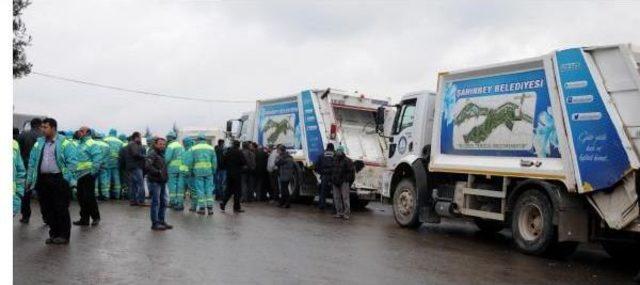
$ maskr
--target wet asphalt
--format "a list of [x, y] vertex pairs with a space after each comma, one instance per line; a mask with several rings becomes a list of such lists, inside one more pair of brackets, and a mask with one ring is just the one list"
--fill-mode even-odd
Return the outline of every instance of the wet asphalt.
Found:
[[[193, 213], [168, 211], [168, 222], [176, 228], [165, 232], [150, 231], [149, 208], [132, 207], [122, 200], [99, 203], [103, 221], [96, 227], [72, 227], [71, 243], [66, 246], [44, 244], [48, 229], [42, 223], [37, 202], [32, 203], [34, 212], [30, 225], [22, 225], [15, 217], [13, 229], [14, 284], [582, 284], [630, 284], [635, 268], [616, 263], [597, 245], [581, 246], [575, 254], [564, 261], [524, 255], [514, 250], [507, 231], [492, 235], [481, 234], [472, 223], [460, 220], [446, 221], [437, 225], [424, 225], [418, 230], [401, 229], [396, 225], [389, 205], [373, 203], [364, 211], [354, 213], [350, 221], [334, 219], [329, 211], [320, 211], [312, 206], [296, 205], [286, 211], [264, 202], [244, 204], [245, 213], [235, 214], [229, 210], [223, 214], [217, 207], [214, 216], [199, 216]], [[71, 210], [73, 220], [78, 218], [78, 206], [74, 203]]]

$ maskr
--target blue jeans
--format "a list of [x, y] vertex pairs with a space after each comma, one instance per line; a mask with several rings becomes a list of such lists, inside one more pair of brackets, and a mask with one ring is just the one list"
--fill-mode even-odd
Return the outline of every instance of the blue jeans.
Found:
[[135, 169], [129, 170], [129, 194], [130, 202], [134, 203], [144, 203], [144, 198], [143, 175], [142, 169], [137, 168]]
[[166, 207], [168, 203], [168, 198], [166, 184], [162, 183], [153, 182], [149, 181], [148, 186], [151, 198], [150, 217], [153, 225], [165, 223], [165, 217]]

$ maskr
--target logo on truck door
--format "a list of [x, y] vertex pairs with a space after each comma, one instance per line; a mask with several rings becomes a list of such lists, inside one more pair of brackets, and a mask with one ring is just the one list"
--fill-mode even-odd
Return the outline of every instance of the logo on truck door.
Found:
[[398, 151], [400, 154], [404, 154], [406, 152], [407, 146], [407, 141], [406, 137], [403, 136], [399, 139], [398, 144]]
[[560, 157], [558, 146], [558, 139], [552, 114], [544, 70], [538, 69], [529, 71], [448, 82], [445, 86], [442, 105], [443, 110], [441, 144], [442, 152], [446, 154], [518, 157]]

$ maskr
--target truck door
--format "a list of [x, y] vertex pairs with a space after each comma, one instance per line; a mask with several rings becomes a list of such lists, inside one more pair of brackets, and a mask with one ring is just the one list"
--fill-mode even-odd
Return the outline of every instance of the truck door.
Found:
[[391, 169], [394, 169], [405, 156], [415, 151], [414, 134], [414, 122], [417, 98], [413, 98], [401, 102], [395, 116], [390, 141], [388, 157], [388, 163]]

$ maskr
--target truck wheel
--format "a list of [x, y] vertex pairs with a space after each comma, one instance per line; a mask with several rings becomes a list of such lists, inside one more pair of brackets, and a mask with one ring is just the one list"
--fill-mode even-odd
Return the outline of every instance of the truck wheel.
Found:
[[406, 178], [401, 180], [396, 187], [393, 197], [393, 209], [395, 220], [401, 227], [418, 228], [421, 224], [419, 218], [417, 198], [418, 198], [416, 188], [413, 182], [409, 179]]
[[636, 243], [615, 241], [602, 241], [601, 243], [605, 251], [613, 258], [620, 261], [632, 261], [637, 260], [638, 256], [640, 256], [640, 244]]
[[546, 195], [536, 190], [528, 190], [520, 195], [517, 199], [511, 221], [512, 225], [513, 238], [518, 249], [525, 254], [540, 255], [547, 252], [552, 246], [556, 239], [556, 228], [553, 224], [553, 210], [551, 202]]
[[478, 218], [474, 218], [474, 222], [479, 229], [484, 232], [489, 233], [496, 233], [500, 231], [504, 228], [504, 223], [499, 221], [487, 219]]

